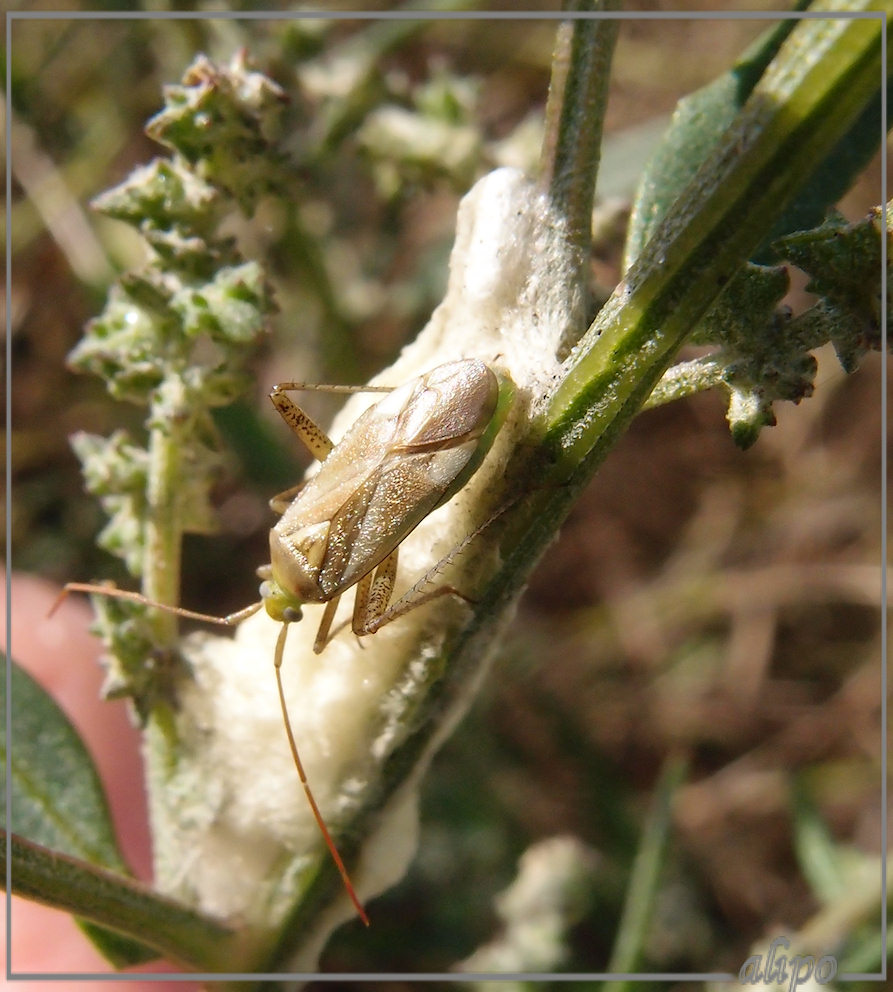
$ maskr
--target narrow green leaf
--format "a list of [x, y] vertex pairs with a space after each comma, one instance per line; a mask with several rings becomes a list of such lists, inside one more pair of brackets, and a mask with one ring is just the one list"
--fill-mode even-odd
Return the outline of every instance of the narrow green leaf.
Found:
[[671, 205], [686, 187], [741, 109], [763, 72], [795, 25], [795, 21], [783, 21], [778, 25], [764, 33], [728, 72], [679, 101], [670, 124], [655, 152], [645, 167], [631, 215], [625, 250], [626, 268], [637, 258]]
[[[546, 117], [546, 130], [542, 158], [542, 181], [548, 183], [549, 195], [562, 216], [567, 219], [570, 240], [580, 253], [578, 281], [583, 284], [591, 235], [592, 207], [600, 158], [603, 126], [608, 94], [611, 62], [619, 28], [619, 20], [590, 19], [567, 22], [559, 26]], [[578, 0], [570, 6], [576, 10], [617, 10], [620, 6], [619, 0]]]
[[[11, 791], [12, 821], [10, 829], [46, 847], [119, 872], [127, 872], [124, 860], [117, 845], [106, 799], [97, 771], [87, 750], [73, 726], [48, 694], [19, 666], [10, 661], [12, 690], [12, 727], [9, 735], [6, 726], [6, 681], [0, 687], [0, 745], [4, 770], [7, 748], [11, 755], [11, 779], [8, 785]], [[93, 924], [77, 919], [80, 927], [103, 955], [117, 968], [156, 958], [157, 954], [142, 944]], [[5, 805], [1, 815], [5, 822]]]
[[[787, 210], [782, 213], [753, 257], [755, 261], [764, 262], [777, 260], [780, 256], [772, 250], [771, 243], [781, 236], [820, 225], [830, 210], [844, 195], [867, 166], [880, 145], [881, 93], [879, 88], [877, 95], [833, 150], [818, 166], [800, 193]], [[888, 77], [886, 89], [888, 102], [893, 96], [893, 80]]]
[[838, 846], [803, 782], [794, 779], [791, 792], [795, 850], [799, 865], [815, 895], [821, 902], [830, 904], [844, 895], [847, 880], [841, 864], [843, 848]]
[[42, 845], [95, 864], [118, 871], [126, 871], [125, 863], [117, 845], [105, 795], [93, 761], [75, 729], [50, 696], [19, 666], [11, 661], [12, 723], [10, 734], [5, 726], [6, 696], [5, 681], [0, 692], [2, 711], [2, 757], [5, 762], [7, 747], [10, 751], [12, 821], [9, 829]]
[[178, 963], [198, 970], [222, 972], [248, 970], [251, 947], [247, 932], [238, 936], [221, 925], [172, 900], [159, 895], [140, 883], [58, 852], [51, 851], [11, 833], [7, 845], [7, 835], [0, 835], [0, 854], [12, 861], [12, 893], [81, 915], [92, 923], [108, 927], [128, 938], [141, 937], [158, 952]]
[[75, 921], [79, 928], [102, 955], [114, 968], [119, 970], [158, 959], [159, 955], [157, 951], [122, 934], [77, 917]]
[[[665, 763], [656, 790], [652, 809], [647, 822], [635, 857], [625, 902], [608, 968], [609, 973], [632, 973], [639, 964], [653, 910], [672, 829], [671, 813], [673, 800], [687, 773], [687, 761], [678, 757], [671, 757]], [[606, 982], [602, 992], [623, 992], [631, 985], [627, 980]]]
[[[729, 72], [679, 102], [671, 124], [644, 173], [632, 214], [625, 252], [627, 266], [635, 260], [676, 198], [681, 194], [737, 115], [767, 66], [797, 22], [787, 19], [764, 34]], [[751, 258], [764, 264], [777, 258], [768, 245], [785, 234], [820, 224], [829, 208], [839, 200], [870, 161], [880, 144], [881, 77], [878, 73], [878, 93], [831, 150], [812, 164], [811, 174], [795, 198], [780, 214]], [[888, 79], [888, 98], [893, 92]]]

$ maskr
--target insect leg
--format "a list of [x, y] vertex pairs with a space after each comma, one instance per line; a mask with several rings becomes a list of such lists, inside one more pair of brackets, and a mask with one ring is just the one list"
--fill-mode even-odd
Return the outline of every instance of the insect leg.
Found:
[[428, 591], [423, 591], [423, 587], [430, 580], [429, 573], [388, 609], [379, 615], [370, 618], [361, 633], [368, 634], [374, 633], [383, 627], [417, 608], [445, 595], [452, 595], [462, 600], [470, 605], [474, 605], [476, 601], [451, 585], [442, 585]]
[[[376, 570], [363, 576], [355, 586], [355, 600], [352, 622], [352, 629], [357, 636], [371, 633], [374, 628], [369, 628], [370, 620], [385, 612], [389, 603], [397, 568], [398, 549], [396, 549], [382, 561]], [[346, 625], [347, 621], [342, 622], [331, 632], [331, 627], [337, 608], [340, 596], [327, 602], [313, 646], [314, 653], [319, 654], [323, 651], [331, 639]]]
[[288, 626], [288, 622], [283, 622], [277, 641], [274, 658], [278, 694], [285, 728], [292, 757], [306, 796], [315, 820], [322, 834], [329, 852], [340, 875], [346, 891], [360, 918], [366, 926], [370, 926], [370, 920], [355, 891], [347, 871], [311, 790], [300, 758], [287, 709], [281, 675], [284, 648]]
[[353, 631], [358, 637], [371, 632], [370, 624], [386, 611], [390, 600], [396, 575], [398, 558], [398, 549], [394, 549], [378, 566], [374, 571], [367, 574], [356, 586], [356, 594], [352, 625]]
[[340, 595], [330, 600], [326, 603], [322, 619], [319, 626], [313, 647], [314, 653], [319, 654], [325, 647], [330, 639], [329, 633], [340, 599]]
[[395, 549], [376, 569], [370, 592], [366, 615], [367, 621], [363, 628], [368, 627], [368, 621], [383, 615], [387, 609], [390, 601], [397, 572], [398, 549]]
[[[270, 399], [277, 410], [292, 430], [317, 460], [324, 461], [334, 446], [332, 442], [321, 428], [286, 394], [291, 391], [318, 390], [339, 393], [374, 392], [391, 392], [393, 387], [371, 386], [342, 386], [317, 384], [289, 381], [275, 385], [270, 394]], [[277, 503], [282, 497], [276, 497]]]
[[361, 578], [355, 587], [355, 601], [352, 621], [342, 621], [335, 629], [331, 631], [331, 626], [340, 597], [328, 601], [313, 646], [314, 653], [320, 654], [331, 640], [350, 622], [351, 622], [355, 633], [359, 636], [366, 632], [364, 622], [367, 612], [373, 578], [373, 573], [371, 572]]
[[395, 387], [388, 386], [358, 385], [327, 384], [291, 381], [279, 383], [274, 387], [274, 391], [286, 392], [301, 391], [319, 391], [343, 394], [354, 394], [362, 392], [392, 392]]
[[269, 500], [269, 506], [277, 514], [282, 515], [288, 508], [295, 497], [304, 487], [306, 483], [302, 482], [278, 494]]
[[362, 633], [373, 633], [394, 620], [431, 601], [445, 595], [452, 595], [471, 605], [476, 601], [451, 585], [445, 584], [426, 591], [426, 588], [442, 570], [464, 551], [475, 539], [519, 500], [515, 499], [505, 504], [455, 546], [450, 552], [439, 561], [395, 603], [387, 608], [387, 600], [379, 614], [369, 616]]
[[292, 384], [285, 383], [275, 386], [269, 395], [274, 406], [293, 432], [302, 442], [313, 457], [323, 462], [335, 445], [325, 433], [285, 392]]

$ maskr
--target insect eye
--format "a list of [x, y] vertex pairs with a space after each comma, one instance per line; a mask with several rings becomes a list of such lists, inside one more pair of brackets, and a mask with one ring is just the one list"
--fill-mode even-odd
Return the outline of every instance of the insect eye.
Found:
[[292, 596], [287, 595], [274, 580], [269, 580], [262, 583], [260, 589], [260, 594], [267, 613], [274, 621], [287, 623], [296, 622], [302, 619], [301, 603]]

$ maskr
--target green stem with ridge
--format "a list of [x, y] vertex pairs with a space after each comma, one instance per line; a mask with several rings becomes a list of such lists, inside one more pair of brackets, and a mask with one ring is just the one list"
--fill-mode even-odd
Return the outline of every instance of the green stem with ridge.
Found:
[[[754, 90], [736, 124], [652, 237], [639, 259], [583, 337], [569, 363], [570, 370], [551, 397], [542, 425], [542, 443], [553, 458], [557, 476], [588, 479], [619, 433], [641, 407], [687, 337], [750, 253], [760, 244], [771, 224], [816, 165], [831, 151], [876, 91], [882, 76], [880, 18], [833, 18], [802, 21]], [[847, 9], [869, 12], [889, 9], [889, 3], [861, 0]]]

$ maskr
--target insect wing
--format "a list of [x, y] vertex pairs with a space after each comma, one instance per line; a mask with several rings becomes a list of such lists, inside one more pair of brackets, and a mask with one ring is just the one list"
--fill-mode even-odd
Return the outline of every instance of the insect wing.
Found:
[[306, 600], [326, 601], [351, 586], [383, 560], [441, 500], [475, 454], [479, 438], [492, 418], [498, 395], [498, 380], [486, 364], [475, 359], [445, 364], [399, 387], [364, 413], [326, 459], [317, 474], [298, 495], [275, 528], [279, 538], [305, 561], [304, 581], [298, 590]]
[[320, 584], [325, 588], [331, 587], [334, 593], [352, 585], [383, 560], [438, 504], [452, 481], [468, 462], [476, 446], [476, 441], [470, 441], [453, 449], [413, 454], [402, 452], [391, 457], [368, 482], [363, 491], [363, 511], [360, 515], [354, 505], [350, 509], [352, 531], [349, 540], [331, 540], [342, 532], [341, 519], [333, 520], [329, 550], [320, 573]]
[[[319, 584], [330, 596], [350, 587], [384, 559], [437, 506], [474, 455], [480, 437], [493, 416], [499, 393], [498, 381], [487, 365], [479, 360], [467, 360], [441, 365], [396, 391], [367, 413], [371, 422], [396, 417], [396, 428], [384, 430], [392, 439], [378, 469], [359, 486], [351, 501], [333, 516], [328, 549], [319, 574]], [[344, 441], [368, 428], [365, 414]]]
[[480, 438], [493, 418], [499, 396], [499, 382], [492, 370], [481, 360], [470, 359], [443, 364], [416, 380], [413, 393], [403, 412], [395, 441], [395, 450], [409, 453], [449, 449]]
[[308, 481], [285, 512], [275, 529], [285, 538], [307, 527], [330, 522], [348, 506], [355, 496], [359, 496], [358, 509], [362, 509], [363, 502], [362, 495], [370, 479], [377, 474], [393, 447], [394, 436], [399, 426], [399, 416], [412, 391], [413, 381], [395, 391], [365, 411], [322, 463], [316, 475]]

